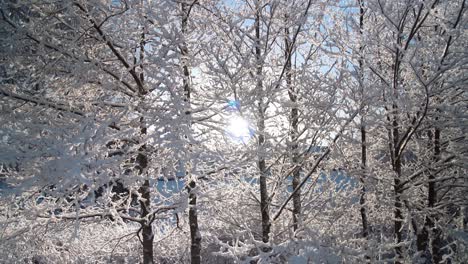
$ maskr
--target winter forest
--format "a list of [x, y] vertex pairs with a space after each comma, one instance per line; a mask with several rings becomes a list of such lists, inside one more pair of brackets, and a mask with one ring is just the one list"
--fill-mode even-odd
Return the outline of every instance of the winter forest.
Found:
[[468, 4], [466, 0], [0, 0], [0, 263], [296, 263], [468, 263]]

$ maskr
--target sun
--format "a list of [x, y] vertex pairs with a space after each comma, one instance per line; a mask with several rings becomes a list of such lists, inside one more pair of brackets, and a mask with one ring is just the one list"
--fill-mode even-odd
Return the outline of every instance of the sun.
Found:
[[229, 118], [228, 125], [226, 129], [226, 131], [228, 135], [232, 140], [236, 142], [247, 143], [250, 139], [252, 136], [252, 129], [251, 129], [248, 121], [243, 118], [239, 116], [234, 116]]

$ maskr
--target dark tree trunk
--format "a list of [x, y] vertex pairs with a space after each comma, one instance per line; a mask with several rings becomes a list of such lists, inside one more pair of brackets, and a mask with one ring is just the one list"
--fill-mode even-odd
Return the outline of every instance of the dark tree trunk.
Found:
[[[394, 193], [395, 197], [394, 206], [394, 229], [395, 243], [399, 244], [403, 241], [402, 238], [403, 216], [403, 207], [401, 199], [402, 191], [401, 184], [400, 175], [395, 176], [394, 183]], [[403, 255], [403, 248], [401, 245], [396, 245], [395, 250], [397, 259], [394, 263], [402, 263]], [[401, 168], [400, 171], [401, 173]]]
[[[392, 168], [395, 173], [394, 180], [394, 236], [397, 246], [395, 247], [396, 259], [395, 264], [403, 263], [403, 246], [401, 246], [403, 239], [403, 206], [402, 197], [403, 193], [402, 174], [402, 168], [401, 157], [402, 151], [400, 144], [400, 128], [399, 115], [400, 113], [398, 105], [399, 95], [400, 91], [399, 90], [400, 75], [401, 71], [400, 67], [403, 55], [398, 48], [395, 53], [393, 68], [393, 83], [392, 112], [392, 131], [391, 133], [393, 141], [391, 141], [392, 147], [391, 155], [392, 159]], [[403, 38], [401, 34], [397, 36], [397, 44], [402, 45]], [[402, 32], [403, 28], [402, 25], [398, 30]]]
[[141, 211], [141, 217], [146, 220], [142, 223], [142, 227], [141, 231], [142, 235], [143, 255], [143, 264], [150, 264], [154, 263], [154, 258], [153, 246], [154, 236], [152, 228], [152, 224], [153, 216], [149, 215], [150, 199], [151, 199], [150, 192], [150, 188], [149, 181], [146, 179], [143, 185], [140, 189], [141, 197], [145, 200], [140, 201]]
[[[441, 263], [443, 254], [442, 249], [442, 242], [441, 233], [435, 224], [438, 219], [437, 212], [434, 212], [434, 208], [438, 201], [438, 197], [436, 180], [436, 176], [434, 172], [431, 172], [429, 176], [428, 189], [428, 201], [429, 215], [426, 216], [424, 227], [424, 238], [427, 242], [430, 234], [432, 239], [431, 250], [433, 263]], [[441, 132], [442, 128], [438, 125], [441, 110], [440, 108], [436, 110], [436, 116], [434, 120], [435, 127], [434, 129], [433, 152], [433, 162], [436, 163], [440, 161], [441, 155]], [[450, 52], [449, 53], [450, 48], [453, 43], [453, 36], [449, 34], [447, 41], [438, 70], [440, 70]], [[452, 29], [455, 30], [461, 21], [464, 13], [466, 0], [461, 2], [456, 20], [452, 25]], [[441, 99], [440, 97], [435, 97], [440, 104]], [[426, 249], [428, 245], [425, 241], [424, 248]], [[435, 8], [435, 3], [434, 5], [431, 9]]]
[[[188, 180], [187, 189], [189, 197], [189, 220], [191, 244], [190, 251], [192, 264], [197, 264], [201, 263], [201, 241], [202, 239], [198, 224], [197, 205], [196, 182], [189, 170], [190, 168], [190, 164], [186, 164], [188, 168], [186, 174]], [[185, 108], [186, 106], [185, 114], [187, 117], [188, 126], [191, 127], [191, 89], [190, 72], [188, 59], [189, 51], [185, 39], [180, 46], [182, 67], [183, 71], [183, 81]], [[183, 14], [181, 27], [183, 36], [185, 37], [187, 32], [188, 21], [191, 9], [193, 5], [189, 5], [185, 3], [181, 4]], [[189, 144], [189, 153], [193, 147]]]
[[[289, 28], [285, 28], [285, 74], [288, 93], [292, 106], [290, 113], [290, 137], [291, 143], [290, 147], [292, 159], [293, 166], [297, 166], [299, 162], [298, 143], [298, 134], [299, 112], [297, 105], [297, 92], [292, 83], [292, 58], [293, 48], [291, 43], [290, 36]], [[294, 231], [297, 231], [299, 227], [299, 219], [301, 211], [301, 191], [299, 190], [294, 193], [292, 198], [293, 202], [293, 227]], [[293, 191], [297, 189], [301, 181], [300, 176], [301, 169], [299, 168], [294, 170], [292, 177], [292, 185]]]
[[[428, 177], [428, 194], [427, 192], [428, 209], [429, 213], [425, 217], [424, 225], [422, 229], [421, 234], [418, 235], [417, 244], [418, 251], [422, 251], [426, 255], [431, 254], [433, 263], [438, 263], [442, 260], [441, 247], [441, 243], [439, 231], [435, 226], [435, 222], [437, 218], [437, 214], [433, 210], [437, 202], [436, 178], [433, 172], [431, 172]], [[437, 163], [440, 159], [441, 150], [440, 147], [440, 140], [441, 132], [439, 128], [435, 128], [434, 135], [429, 129], [428, 134], [428, 138], [431, 143], [430, 144], [433, 148], [433, 157], [432, 161]]]
[[[152, 223], [154, 219], [154, 215], [150, 215], [151, 211], [151, 193], [149, 180], [147, 178], [139, 189], [142, 199], [140, 203], [141, 210], [140, 215], [143, 220], [141, 228], [143, 252], [143, 264], [154, 264], [154, 253], [153, 248], [154, 236], [152, 227]], [[144, 87], [144, 73], [143, 62], [145, 58], [145, 47], [146, 43], [145, 38], [145, 29], [144, 27], [141, 35], [140, 48], [140, 74], [136, 77], [139, 81], [138, 89], [140, 98], [143, 98], [147, 93]], [[139, 148], [139, 152], [136, 158], [136, 167], [140, 175], [145, 174], [148, 166], [148, 160], [146, 143]], [[140, 117], [140, 133], [143, 137], [148, 132], [143, 117]]]
[[[364, 112], [361, 121], [361, 169], [362, 171], [360, 179], [361, 184], [360, 205], [360, 209], [362, 225], [362, 237], [367, 238], [369, 233], [368, 226], [367, 214], [365, 205], [366, 201], [366, 192], [365, 179], [367, 175], [367, 149], [366, 132], [366, 128], [364, 118]], [[364, 88], [364, 84], [363, 53], [363, 48], [362, 44], [359, 48], [359, 54], [359, 81], [362, 98], [364, 99], [364, 95], [365, 93]], [[364, 21], [364, 0], [358, 0], [359, 5], [360, 9], [359, 18], [359, 32], [362, 38], [363, 33]]]
[[[150, 264], [154, 263], [154, 259], [153, 244], [154, 236], [152, 228], [153, 217], [150, 213], [151, 201], [150, 184], [148, 178], [139, 189], [142, 199], [140, 201], [141, 212], [140, 213], [141, 218], [145, 220], [141, 224], [142, 241], [143, 251], [143, 264]], [[144, 174], [148, 165], [148, 158], [146, 154], [146, 145], [143, 145], [139, 150], [136, 160], [136, 164], [140, 175]], [[141, 133], [142, 135], [146, 134], [146, 128], [143, 123], [143, 118], [140, 119], [141, 125]]]
[[263, 99], [263, 95], [262, 91], [263, 87], [262, 74], [262, 60], [260, 34], [260, 6], [257, 6], [257, 9], [255, 19], [255, 36], [256, 34], [255, 43], [256, 67], [256, 75], [257, 81], [256, 86], [257, 94], [260, 96], [258, 106], [258, 118], [257, 122], [258, 132], [258, 161], [260, 192], [260, 203], [262, 223], [262, 241], [266, 243], [269, 241], [269, 236], [271, 224], [269, 210], [269, 199], [267, 187], [265, 152], [264, 148], [265, 138], [265, 123]]
[[395, 263], [402, 263], [403, 259], [403, 248], [400, 244], [403, 240], [402, 234], [403, 220], [403, 205], [402, 200], [403, 188], [401, 179], [402, 173], [402, 168], [400, 151], [399, 146], [400, 134], [399, 136], [398, 108], [396, 104], [393, 104], [393, 119], [392, 126], [393, 148], [392, 155], [393, 169], [395, 173], [394, 180], [394, 233], [395, 241], [398, 245], [395, 247], [396, 259]]
[[[265, 170], [266, 168], [265, 163], [265, 159], [261, 158], [258, 162], [258, 166], [260, 173], [260, 186], [261, 202], [260, 207], [261, 207], [262, 229], [262, 241], [266, 243], [267, 242], [269, 241], [269, 236], [271, 224], [270, 222], [269, 209], [269, 202], [267, 188], [266, 175]], [[260, 139], [259, 142], [261, 142]]]
[[197, 196], [194, 189], [196, 187], [196, 183], [192, 180], [189, 184], [188, 188], [189, 196], [189, 220], [191, 240], [191, 264], [197, 264], [201, 263], [201, 235], [199, 231], [198, 223], [197, 208], [196, 209], [197, 203]]
[[[260, 203], [262, 223], [262, 241], [266, 243], [269, 239], [270, 227], [271, 227], [269, 211], [269, 200], [267, 186], [266, 169], [266, 165], [262, 147], [264, 143], [265, 139], [263, 134], [259, 134], [258, 138], [259, 150], [262, 153], [259, 153], [260, 156], [258, 162], [258, 167], [260, 174], [259, 182], [260, 186], [260, 199], [261, 197]], [[258, 123], [259, 133], [263, 133], [264, 129], [264, 121], [261, 117]]]
[[[361, 189], [360, 202], [360, 209], [362, 225], [362, 237], [367, 238], [369, 233], [368, 229], [368, 225], [367, 214], [365, 205], [366, 201], [366, 192], [365, 181], [367, 170], [367, 157], [366, 134], [366, 130], [365, 125], [361, 124], [361, 162], [362, 176], [360, 177], [360, 181], [362, 185]], [[365, 121], [361, 121], [361, 123], [362, 123]]]
[[[432, 244], [431, 246], [433, 263], [439, 263], [442, 259], [441, 244], [440, 233], [438, 229], [435, 225], [435, 221], [437, 220], [437, 213], [432, 211], [436, 205], [437, 201], [437, 192], [434, 172], [429, 175], [428, 192], [428, 205], [430, 212], [429, 217], [426, 217], [427, 222], [424, 227], [427, 227], [427, 231], [432, 233]], [[441, 130], [436, 127], [434, 133], [434, 162], [438, 162], [440, 159], [441, 150], [440, 145]], [[439, 120], [436, 118], [436, 122]]]

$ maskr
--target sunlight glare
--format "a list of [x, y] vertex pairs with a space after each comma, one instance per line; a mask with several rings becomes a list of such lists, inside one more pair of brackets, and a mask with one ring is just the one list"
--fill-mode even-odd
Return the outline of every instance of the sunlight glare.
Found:
[[252, 135], [251, 130], [249, 126], [249, 124], [244, 118], [237, 116], [231, 118], [230, 117], [228, 126], [226, 130], [228, 135], [235, 141], [244, 143], [248, 142]]

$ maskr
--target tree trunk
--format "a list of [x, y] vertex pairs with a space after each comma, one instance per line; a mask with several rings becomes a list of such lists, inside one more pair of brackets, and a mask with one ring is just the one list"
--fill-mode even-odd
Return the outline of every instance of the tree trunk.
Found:
[[[269, 202], [267, 186], [266, 177], [266, 167], [265, 158], [263, 157], [263, 153], [259, 153], [260, 156], [258, 162], [258, 166], [260, 174], [259, 185], [260, 183], [260, 195], [261, 201], [260, 201], [262, 224], [262, 241], [266, 243], [269, 239], [270, 228], [271, 226], [269, 212]], [[259, 134], [259, 143], [258, 141], [260, 152], [263, 152], [264, 136]], [[258, 125], [259, 129], [259, 133], [263, 133], [264, 127], [264, 120], [259, 120]]]
[[[394, 236], [397, 246], [395, 247], [396, 259], [395, 264], [403, 263], [403, 247], [401, 244], [403, 240], [402, 233], [403, 235], [403, 209], [402, 196], [403, 192], [402, 175], [402, 165], [401, 161], [402, 149], [400, 149], [400, 130], [399, 115], [400, 113], [398, 105], [399, 95], [400, 94], [399, 87], [401, 69], [400, 68], [402, 61], [402, 53], [398, 48], [395, 53], [393, 68], [393, 83], [392, 112], [391, 111], [392, 119], [392, 131], [391, 133], [393, 141], [391, 143], [393, 147], [391, 152], [393, 172], [395, 172], [394, 179]], [[403, 38], [401, 34], [397, 36], [397, 44], [402, 45]], [[402, 27], [398, 29], [402, 32]]]
[[[299, 113], [297, 105], [297, 92], [294, 88], [292, 84], [292, 58], [293, 48], [290, 39], [289, 40], [290, 33], [288, 28], [285, 28], [285, 73], [286, 81], [288, 92], [289, 97], [292, 104], [290, 115], [290, 137], [291, 143], [290, 147], [292, 159], [293, 166], [297, 166], [299, 162], [298, 143], [298, 131]], [[299, 220], [301, 209], [301, 191], [299, 190], [294, 193], [292, 198], [293, 202], [293, 227], [294, 231], [297, 231], [299, 227]], [[300, 176], [301, 169], [298, 168], [294, 170], [292, 177], [292, 187], [295, 191], [299, 185], [301, 181]]]
[[194, 180], [190, 181], [188, 190], [189, 194], [189, 220], [191, 240], [191, 264], [197, 264], [201, 263], [201, 236], [198, 225], [197, 207], [197, 196], [194, 190], [196, 186], [196, 184]]
[[[140, 201], [141, 211], [141, 218], [145, 219], [144, 223], [142, 223], [142, 228], [141, 230], [142, 234], [143, 256], [143, 264], [150, 264], [154, 263], [154, 258], [153, 246], [154, 236], [152, 228], [152, 224], [153, 218], [149, 213], [151, 195], [150, 197], [150, 188], [149, 181], [146, 179], [143, 185], [140, 189], [141, 197], [145, 200]], [[142, 156], [146, 161], [146, 158], [143, 154]]]
[[394, 233], [395, 241], [398, 245], [395, 247], [396, 259], [395, 263], [403, 263], [403, 247], [399, 244], [403, 241], [402, 237], [403, 217], [403, 210], [402, 195], [403, 193], [401, 180], [402, 172], [401, 155], [399, 155], [399, 133], [398, 112], [398, 108], [395, 103], [393, 106], [393, 154], [392, 152], [393, 160], [393, 169], [396, 175], [394, 177], [394, 194], [395, 198], [394, 203]]
[[363, 120], [361, 120], [361, 164], [362, 174], [360, 178], [360, 181], [362, 185], [361, 189], [360, 202], [360, 208], [362, 227], [362, 236], [367, 239], [369, 231], [368, 230], [368, 225], [367, 214], [365, 206], [366, 201], [366, 197], [365, 179], [367, 175], [367, 157], [366, 134], [366, 129], [364, 123], [363, 125]]
[[[142, 199], [140, 203], [141, 210], [140, 215], [144, 221], [141, 226], [143, 253], [143, 264], [150, 264], [154, 263], [154, 253], [153, 248], [154, 236], [152, 228], [152, 223], [154, 219], [154, 216], [150, 215], [151, 205], [151, 201], [150, 184], [149, 179], [146, 179], [143, 184], [139, 189]], [[143, 87], [144, 83], [144, 72], [143, 63], [145, 56], [145, 47], [146, 43], [145, 38], [145, 29], [144, 27], [141, 35], [140, 48], [140, 73], [138, 77], [140, 82], [138, 87], [139, 95], [142, 101], [147, 92]], [[139, 152], [136, 158], [136, 163], [140, 176], [145, 173], [148, 166], [148, 157], [146, 153], [146, 143], [139, 148]], [[140, 119], [140, 132], [141, 136], [146, 135], [147, 129], [142, 116]]]
[[256, 69], [256, 76], [257, 80], [256, 87], [257, 94], [260, 96], [258, 106], [258, 118], [257, 122], [258, 134], [258, 167], [260, 175], [259, 177], [260, 191], [260, 203], [262, 223], [262, 241], [266, 243], [269, 239], [270, 227], [271, 227], [269, 211], [269, 202], [266, 177], [266, 168], [264, 144], [265, 142], [265, 120], [264, 113], [265, 111], [263, 103], [263, 95], [262, 91], [263, 87], [262, 74], [262, 57], [261, 52], [260, 29], [260, 7], [257, 1], [255, 21], [255, 32], [256, 36], [255, 41]]
[[[188, 179], [187, 189], [189, 197], [189, 220], [191, 243], [191, 264], [197, 264], [201, 263], [201, 235], [198, 224], [197, 205], [196, 182], [190, 170], [191, 166], [187, 164], [186, 170], [187, 181]], [[191, 99], [191, 92], [190, 71], [188, 63], [189, 50], [188, 49], [187, 44], [184, 39], [180, 46], [183, 75], [184, 101], [186, 109], [185, 114], [187, 118], [188, 126], [191, 127]], [[186, 37], [189, 15], [192, 7], [185, 3], [181, 4], [183, 14], [181, 27], [183, 36]], [[193, 147], [189, 144], [189, 153]]]
[[[149, 181], [147, 178], [139, 189], [142, 199], [140, 199], [140, 205], [141, 209], [140, 216], [144, 221], [141, 225], [143, 253], [143, 264], [150, 264], [154, 263], [154, 259], [153, 244], [154, 236], [152, 228], [152, 224], [154, 216], [150, 215], [151, 200], [150, 185]], [[136, 159], [136, 164], [140, 175], [144, 174], [148, 165], [148, 158], [146, 154], [146, 145], [140, 146], [139, 153]], [[141, 133], [142, 135], [146, 134], [146, 128], [144, 124], [143, 118], [140, 119], [141, 127]]]
[[[428, 233], [431, 232], [432, 234], [431, 246], [432, 258], [433, 263], [438, 263], [442, 260], [440, 235], [438, 229], [435, 225], [435, 221], [437, 220], [437, 214], [433, 210], [437, 202], [437, 193], [436, 186], [435, 177], [434, 173], [430, 173], [429, 177], [428, 190], [428, 205], [430, 212], [429, 218], [426, 216]], [[440, 147], [440, 143], [441, 130], [436, 127], [434, 134], [434, 162], [438, 162], [440, 159], [441, 150]], [[439, 120], [436, 116], [436, 122]]]
[[[366, 132], [366, 128], [364, 118], [364, 112], [361, 121], [361, 167], [362, 173], [360, 179], [361, 185], [360, 204], [360, 208], [362, 227], [362, 236], [367, 239], [369, 231], [368, 226], [367, 214], [365, 206], [366, 200], [366, 194], [365, 179], [367, 176], [367, 149]], [[363, 47], [364, 46], [360, 45], [359, 50], [359, 83], [362, 97], [363, 101], [365, 92], [364, 90], [363, 55]], [[364, 20], [364, 0], [357, 0], [360, 7], [359, 20], [359, 31], [361, 38], [363, 34]]]

